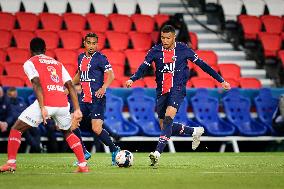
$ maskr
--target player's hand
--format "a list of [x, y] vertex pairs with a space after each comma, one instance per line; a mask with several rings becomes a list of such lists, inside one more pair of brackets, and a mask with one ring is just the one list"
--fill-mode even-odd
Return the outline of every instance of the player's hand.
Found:
[[80, 122], [82, 118], [80, 119], [77, 118], [77, 119], [74, 118], [74, 114], [72, 112], [71, 117], [72, 118], [71, 125], [71, 131], [75, 130], [76, 129], [80, 126]]
[[127, 80], [125, 84], [126, 87], [129, 88], [132, 86], [133, 82], [132, 80]]
[[43, 120], [44, 125], [47, 124], [47, 119], [51, 118], [49, 117], [47, 109], [44, 107], [42, 107], [41, 110], [41, 112]]
[[1, 132], [6, 132], [8, 127], [8, 126], [7, 122], [1, 122], [0, 120], [0, 128]]
[[227, 82], [225, 81], [221, 83], [222, 88], [226, 90], [230, 90], [231, 88], [230, 84]]
[[69, 90], [66, 88], [64, 91], [65, 94], [68, 95], [69, 95]]
[[82, 110], [78, 109], [74, 111], [72, 119], [72, 124], [74, 120], [74, 124], [75, 123], [77, 122], [77, 126], [78, 125], [80, 121], [81, 121], [83, 116], [81, 111]]
[[101, 87], [100, 89], [95, 92], [95, 96], [98, 98], [102, 98], [105, 94], [106, 92], [106, 88], [105, 87]]

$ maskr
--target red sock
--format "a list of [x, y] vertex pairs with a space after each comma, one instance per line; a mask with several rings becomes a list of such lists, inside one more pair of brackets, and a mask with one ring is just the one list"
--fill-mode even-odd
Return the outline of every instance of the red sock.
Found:
[[21, 137], [22, 133], [17, 130], [13, 129], [11, 129], [8, 140], [8, 160], [16, 160], [16, 158], [18, 151], [19, 148], [21, 143]]
[[69, 146], [73, 151], [75, 154], [77, 158], [79, 163], [81, 163], [86, 162], [83, 151], [82, 145], [79, 139], [76, 135], [72, 133], [72, 134], [69, 135], [66, 139], [67, 142]]

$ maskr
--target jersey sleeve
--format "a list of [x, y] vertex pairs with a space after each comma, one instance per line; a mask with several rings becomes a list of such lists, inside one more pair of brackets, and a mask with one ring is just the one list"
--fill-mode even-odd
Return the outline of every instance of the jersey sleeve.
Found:
[[143, 63], [140, 65], [138, 69], [134, 75], [132, 75], [130, 79], [133, 81], [135, 81], [143, 77], [144, 73], [151, 65], [154, 59], [154, 54], [153, 49], [155, 48], [151, 48], [148, 52], [145, 58]]
[[39, 74], [34, 65], [32, 61], [29, 60], [25, 62], [23, 66], [25, 74], [26, 74], [29, 79], [30, 80], [31, 80], [36, 77], [39, 77]]
[[102, 55], [101, 60], [100, 66], [103, 71], [104, 72], [108, 72], [106, 71], [112, 70], [112, 67], [108, 60], [106, 56]]
[[72, 80], [70, 76], [70, 75], [66, 69], [63, 65], [62, 63], [62, 76], [63, 84], [67, 82], [67, 81], [71, 81]]

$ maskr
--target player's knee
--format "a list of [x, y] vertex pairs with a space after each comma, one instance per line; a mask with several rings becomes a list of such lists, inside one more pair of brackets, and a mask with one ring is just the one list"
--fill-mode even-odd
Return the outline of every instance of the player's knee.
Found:
[[163, 124], [164, 126], [169, 125], [171, 125], [173, 122], [173, 118], [172, 118], [169, 116], [165, 116], [165, 118], [163, 122]]
[[92, 129], [95, 133], [99, 135], [102, 131], [102, 126], [103, 122], [100, 120], [92, 120]]

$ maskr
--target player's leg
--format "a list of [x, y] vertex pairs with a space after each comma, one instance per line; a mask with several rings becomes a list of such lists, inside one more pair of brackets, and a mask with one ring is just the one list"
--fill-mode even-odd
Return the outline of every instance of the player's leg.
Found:
[[[81, 132], [80, 128], [78, 127], [73, 126], [70, 128], [75, 128], [71, 131], [80, 139], [82, 146], [85, 158], [87, 160], [91, 158], [91, 153], [87, 151], [87, 150], [82, 139]], [[87, 117], [88, 116], [90, 111], [89, 111], [87, 106], [84, 102], [80, 102], [80, 108], [82, 112], [83, 116], [83, 117]], [[77, 161], [73, 164], [76, 165], [78, 164], [78, 161]], [[81, 120], [81, 122], [80, 125], [82, 122]]]
[[13, 172], [16, 170], [16, 158], [21, 142], [21, 137], [24, 132], [28, 129], [32, 127], [37, 127], [39, 123], [43, 122], [42, 121], [40, 109], [36, 100], [33, 104], [32, 104], [22, 112], [18, 119], [12, 127], [8, 138], [8, 147], [7, 151], [8, 155], [8, 159], [7, 163], [0, 167], [0, 172], [10, 171]]
[[[159, 120], [161, 131], [161, 133], [164, 129], [163, 120], [164, 122], [167, 107], [168, 103], [168, 100], [169, 94], [164, 94], [166, 95], [162, 95], [157, 98], [157, 103], [156, 108], [157, 106], [157, 112]], [[160, 152], [156, 150], [155, 151], [150, 153], [149, 156], [151, 162], [151, 166], [153, 166], [157, 165], [160, 157]], [[162, 137], [162, 132], [161, 135]], [[160, 139], [159, 140], [160, 142]], [[158, 148], [158, 145], [157, 146]]]
[[185, 135], [192, 136], [193, 138], [192, 145], [192, 149], [194, 150], [199, 146], [200, 142], [200, 138], [204, 132], [204, 128], [197, 125], [194, 127], [187, 126], [177, 122], [175, 122], [173, 123], [173, 127], [172, 134], [175, 135], [183, 136]]
[[89, 172], [88, 166], [84, 156], [82, 145], [79, 138], [69, 129], [67, 130], [62, 130], [64, 134], [64, 137], [69, 146], [72, 150], [77, 158], [78, 164], [77, 162], [78, 167], [76, 171], [77, 172]]
[[174, 116], [176, 115], [177, 109], [175, 107], [169, 106], [168, 106], [166, 110], [165, 118], [163, 120], [162, 125], [161, 134], [159, 138], [158, 144], [156, 148], [156, 152], [157, 151], [160, 153], [162, 153], [164, 149], [167, 144], [167, 142], [170, 138], [172, 134], [172, 127]]
[[78, 162], [78, 168], [75, 172], [88, 172], [87, 162], [86, 162], [83, 151], [82, 145], [79, 138], [71, 131], [71, 116], [69, 111], [69, 107], [63, 107], [59, 108], [55, 107], [49, 107], [48, 110], [50, 114], [56, 123], [56, 124], [63, 133], [65, 139], [69, 146], [72, 150], [77, 158]]
[[116, 154], [120, 151], [120, 148], [114, 144], [110, 137], [108, 132], [104, 129], [102, 128], [103, 124], [103, 120], [101, 119], [92, 119], [92, 129], [98, 138], [100, 140], [107, 146], [109, 147], [112, 154], [112, 165], [115, 165], [115, 158]]
[[169, 106], [168, 106], [166, 110], [165, 117], [163, 120], [162, 125], [161, 134], [159, 138], [158, 143], [154, 152], [151, 152], [149, 156], [151, 161], [151, 165], [153, 166], [157, 165], [161, 154], [164, 150], [164, 149], [168, 142], [172, 134], [172, 126], [174, 117], [176, 114], [177, 110], [175, 107]]
[[92, 129], [100, 141], [102, 141], [105, 145], [109, 147], [112, 155], [112, 165], [115, 165], [115, 158], [116, 154], [120, 151], [120, 148], [113, 143], [109, 134], [102, 126], [103, 126], [104, 116], [106, 104], [106, 97], [102, 97], [104, 98], [96, 98], [95, 102], [92, 103], [92, 110], [91, 114], [92, 122]]

